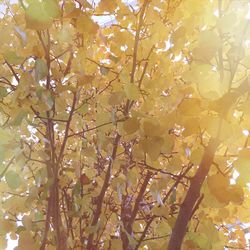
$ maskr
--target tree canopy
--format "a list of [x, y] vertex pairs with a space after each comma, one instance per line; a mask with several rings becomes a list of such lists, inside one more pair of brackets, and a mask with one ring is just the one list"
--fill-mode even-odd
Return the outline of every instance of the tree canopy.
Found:
[[[66, 250], [75, 249], [100, 250], [135, 250], [139, 249], [196, 250], [247, 249], [249, 245], [245, 238], [244, 223], [250, 222], [250, 201], [249, 197], [250, 169], [250, 82], [248, 78], [250, 66], [250, 52], [249, 1], [224, 0], [138, 0], [131, 4], [121, 0], [88, 1], [84, 0], [23, 0], [16, 2], [0, 1], [3, 11], [0, 21], [0, 192], [0, 249], [6, 249], [6, 234], [12, 239], [18, 239], [16, 250]], [[115, 18], [113, 24], [101, 27], [95, 20], [105, 16]]]

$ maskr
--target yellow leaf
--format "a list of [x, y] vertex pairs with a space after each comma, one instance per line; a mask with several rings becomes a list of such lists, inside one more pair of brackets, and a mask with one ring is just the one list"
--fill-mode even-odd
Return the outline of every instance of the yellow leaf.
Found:
[[93, 22], [91, 18], [85, 14], [81, 14], [77, 19], [76, 26], [78, 32], [88, 34], [95, 34], [99, 28], [97, 24]]
[[141, 144], [139, 144], [143, 151], [148, 154], [151, 159], [152, 160], [156, 160], [159, 156], [161, 152], [161, 149], [164, 144], [164, 139], [160, 137], [156, 137], [150, 137], [146, 138], [139, 143]]
[[160, 126], [159, 122], [155, 119], [154, 119], [147, 118], [143, 120], [143, 124], [142, 125], [143, 131], [146, 136], [159, 136], [163, 134], [164, 133], [164, 129]]
[[114, 239], [112, 240], [111, 241], [111, 248], [110, 249], [112, 250], [116, 250], [124, 248], [123, 247], [121, 239]]
[[239, 156], [237, 160], [234, 164], [234, 165], [236, 169], [239, 173], [240, 175], [237, 179], [237, 183], [244, 186], [245, 184], [250, 182], [250, 178], [249, 180], [250, 174], [249, 175], [250, 165], [250, 148], [245, 148], [239, 152]]
[[124, 87], [125, 93], [128, 99], [132, 100], [136, 100], [140, 97], [140, 93], [139, 89], [136, 85], [129, 83], [131, 84], [126, 84]]
[[213, 116], [207, 116], [201, 119], [200, 123], [202, 129], [205, 128], [209, 134], [213, 137], [217, 137], [219, 134], [219, 138], [222, 140], [225, 140], [230, 139], [233, 134], [232, 127], [226, 120], [219, 117]]
[[109, 100], [109, 104], [115, 106], [113, 105], [117, 105], [121, 104], [125, 96], [123, 91], [115, 91], [117, 92], [113, 92], [110, 97]]
[[175, 141], [173, 137], [171, 135], [167, 134], [168, 135], [164, 136], [164, 144], [161, 149], [162, 153], [169, 154], [171, 153], [174, 147]]
[[[218, 73], [213, 71], [212, 71], [205, 73], [206, 72], [201, 72], [203, 79], [203, 81], [200, 80], [197, 84], [199, 93], [200, 93], [202, 97], [213, 100], [220, 98], [224, 94], [224, 90], [221, 86]], [[206, 74], [208, 75], [205, 75]]]
[[239, 185], [233, 185], [229, 187], [229, 193], [230, 201], [235, 204], [237, 205], [241, 205], [243, 203], [244, 199], [244, 193], [243, 188]]
[[198, 165], [199, 165], [203, 156], [204, 150], [201, 146], [200, 148], [196, 149], [191, 153], [190, 160], [193, 164]]
[[191, 70], [187, 73], [186, 71], [186, 77], [188, 77], [188, 80], [196, 84], [198, 93], [203, 97], [210, 100], [214, 100], [218, 99], [224, 95], [228, 89], [228, 85], [224, 84], [221, 84], [220, 79], [219, 73], [216, 70], [212, 69], [211, 65], [205, 64], [197, 64], [193, 63], [191, 66]]
[[93, 75], [89, 75], [81, 74], [83, 75], [79, 75], [77, 80], [78, 82], [78, 86], [84, 86], [88, 84], [91, 84], [94, 78], [94, 77]]
[[198, 42], [198, 46], [193, 50], [193, 54], [195, 58], [195, 59], [204, 61], [205, 62], [209, 61], [213, 58], [219, 47], [221, 42], [219, 37], [215, 32], [208, 30], [206, 30], [202, 32], [201, 31], [200, 36]]
[[123, 126], [124, 130], [128, 133], [126, 134], [131, 134], [135, 132], [139, 129], [139, 124], [140, 126], [138, 119], [135, 117], [131, 117], [133, 118], [130, 118], [124, 122]]
[[178, 111], [181, 115], [190, 116], [198, 116], [201, 111], [201, 103], [200, 99], [196, 98], [190, 98], [188, 99], [184, 99], [179, 106]]
[[227, 13], [220, 18], [217, 23], [217, 27], [219, 28], [222, 33], [227, 33], [233, 30], [237, 21], [237, 20], [236, 16], [234, 12], [230, 12], [232, 13]]
[[242, 64], [248, 69], [250, 69], [250, 54], [247, 54], [242, 61]]
[[216, 198], [219, 202], [228, 204], [230, 200], [228, 189], [229, 187], [229, 178], [222, 175], [223, 174], [217, 173], [219, 174], [212, 175], [208, 177], [207, 181], [209, 190]]
[[30, 232], [26, 231], [23, 231], [19, 234], [18, 249], [23, 250], [30, 250], [39, 249], [39, 246], [38, 245], [34, 240]]
[[230, 216], [230, 213], [228, 209], [226, 208], [221, 208], [220, 210], [219, 208], [218, 216], [223, 219], [224, 218], [226, 218]]
[[160, 206], [156, 205], [154, 208], [153, 206], [152, 213], [157, 216], [162, 216], [167, 217], [169, 214], [169, 210], [168, 208], [164, 206]]
[[30, 230], [32, 226], [32, 221], [30, 217], [31, 216], [24, 215], [22, 218], [22, 222], [23, 226], [27, 229], [25, 230]]
[[115, 0], [109, 1], [111, 0], [101, 0], [98, 7], [103, 11], [113, 12], [117, 7], [117, 4]]

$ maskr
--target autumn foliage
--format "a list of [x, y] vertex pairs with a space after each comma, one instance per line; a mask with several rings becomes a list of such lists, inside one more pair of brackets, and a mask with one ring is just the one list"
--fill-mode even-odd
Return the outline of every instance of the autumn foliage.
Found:
[[[211, 0], [140, 0], [132, 2], [116, 0], [91, 1], [83, 0], [21, 0], [17, 3], [0, 1], [3, 11], [0, 21], [0, 183], [0, 249], [6, 249], [6, 236], [18, 240], [17, 250], [63, 250], [78, 249], [97, 250], [101, 249], [112, 250], [162, 249], [175, 250], [220, 250], [225, 248], [248, 249], [248, 243], [245, 238], [246, 229], [244, 223], [250, 222], [250, 204], [248, 183], [250, 179], [250, 144], [249, 140], [250, 122], [250, 83], [248, 76], [250, 65], [250, 32], [247, 1]], [[107, 25], [101, 25], [98, 21], [105, 16], [114, 20]]]

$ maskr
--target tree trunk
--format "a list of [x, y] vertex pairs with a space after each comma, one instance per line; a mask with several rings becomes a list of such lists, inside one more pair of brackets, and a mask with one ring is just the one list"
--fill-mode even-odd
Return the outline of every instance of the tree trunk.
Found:
[[200, 196], [200, 190], [212, 164], [215, 152], [219, 144], [219, 139], [211, 139], [203, 155], [199, 168], [196, 173], [192, 180], [184, 201], [181, 206], [179, 212], [175, 225], [172, 231], [172, 235], [171, 235], [167, 250], [180, 250], [184, 237], [186, 233], [188, 223], [191, 218], [194, 208]]

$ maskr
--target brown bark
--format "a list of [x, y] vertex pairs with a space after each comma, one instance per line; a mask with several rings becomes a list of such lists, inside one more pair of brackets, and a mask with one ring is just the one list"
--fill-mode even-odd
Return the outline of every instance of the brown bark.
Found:
[[[95, 226], [98, 222], [99, 219], [102, 211], [103, 202], [104, 200], [105, 194], [108, 188], [109, 187], [111, 174], [113, 163], [116, 157], [117, 149], [121, 137], [118, 133], [115, 138], [112, 154], [107, 170], [104, 182], [100, 193], [96, 200], [96, 208], [93, 215], [93, 219], [91, 225], [91, 226]], [[89, 250], [93, 250], [97, 248], [93, 242], [94, 238], [94, 233], [90, 233], [88, 237], [87, 248]]]
[[[204, 153], [203, 157], [201, 161], [200, 166], [192, 180], [184, 201], [181, 206], [179, 212], [176, 222], [171, 235], [167, 250], [180, 250], [182, 242], [186, 233], [188, 223], [191, 218], [193, 212], [197, 202], [200, 196], [200, 190], [205, 179], [210, 169], [211, 165], [213, 161], [214, 155], [219, 144], [219, 140], [212, 138], [209, 143]], [[226, 117], [226, 116], [232, 105], [236, 102], [239, 97], [249, 91], [249, 87], [248, 78], [239, 85], [239, 87], [230, 92], [226, 93], [222, 98], [215, 102], [212, 108], [218, 112], [222, 117]], [[219, 137], [220, 131], [218, 131], [217, 137]]]
[[[136, 218], [137, 214], [139, 210], [140, 202], [142, 201], [144, 193], [145, 193], [147, 186], [152, 175], [152, 173], [148, 171], [142, 184], [140, 188], [140, 190], [136, 199], [135, 202], [133, 210], [132, 209], [132, 208], [130, 209], [131, 211], [128, 211], [129, 218], [128, 218], [124, 220], [122, 219], [124, 227], [128, 234], [132, 235], [133, 230], [132, 230], [134, 222]], [[130, 249], [129, 244], [129, 240], [125, 232], [122, 233], [123, 249], [125, 250]], [[127, 209], [125, 207], [125, 214]], [[123, 218], [124, 216], [120, 216]], [[124, 206], [121, 207], [124, 208]], [[126, 217], [126, 214], [125, 216]]]
[[[51, 115], [55, 107], [53, 107], [51, 111], [46, 112], [47, 117], [46, 128], [46, 133], [45, 137], [46, 139], [45, 146], [45, 151], [49, 158], [46, 162], [48, 181], [53, 181], [49, 189], [49, 193], [46, 218], [45, 227], [42, 243], [40, 250], [46, 250], [48, 232], [49, 232], [51, 220], [52, 222], [52, 226], [55, 233], [56, 243], [56, 250], [67, 250], [67, 239], [65, 231], [63, 225], [61, 216], [60, 205], [60, 198], [58, 180], [58, 175], [60, 164], [62, 160], [65, 147], [67, 140], [68, 132], [74, 109], [74, 105], [76, 104], [76, 96], [74, 93], [74, 97], [72, 107], [66, 127], [65, 131], [65, 135], [62, 147], [59, 156], [57, 165], [55, 154], [56, 156], [55, 144], [53, 119], [51, 119]], [[48, 72], [50, 72], [50, 64], [51, 66], [50, 54], [51, 42], [50, 37], [49, 30], [46, 30], [47, 40], [48, 38], [48, 43], [46, 44], [43, 39], [41, 32], [37, 32], [40, 41], [45, 53], [45, 57], [47, 65]], [[46, 81], [46, 89], [51, 91], [51, 75], [48, 73]]]
[[191, 217], [194, 207], [200, 196], [200, 190], [203, 183], [208, 173], [214, 157], [215, 152], [219, 144], [219, 139], [211, 139], [204, 153], [200, 166], [195, 175], [192, 181], [189, 189], [187, 193], [184, 201], [181, 206], [175, 225], [173, 229], [167, 250], [177, 250], [181, 249], [181, 245], [184, 237], [186, 233], [188, 223]]

